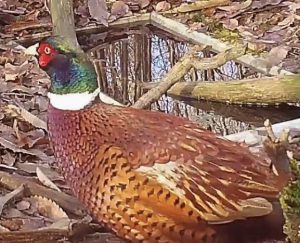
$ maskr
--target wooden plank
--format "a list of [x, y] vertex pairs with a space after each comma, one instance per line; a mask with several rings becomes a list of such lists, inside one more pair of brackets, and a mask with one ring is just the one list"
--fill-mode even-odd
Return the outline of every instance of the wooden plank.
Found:
[[[143, 25], [150, 24], [150, 16], [149, 12], [144, 14], [136, 14], [132, 16], [126, 17], [121, 18], [109, 24], [109, 26], [107, 27], [103, 25], [97, 25], [87, 26], [79, 28], [76, 28], [76, 33], [77, 35], [98, 33], [106, 31], [109, 29], [114, 28], [129, 28], [138, 26]], [[44, 32], [35, 34], [25, 35], [21, 37], [16, 41], [21, 44], [25, 43], [29, 45], [37, 42], [44, 38], [48, 37], [52, 35], [52, 31], [46, 31], [48, 32]]]

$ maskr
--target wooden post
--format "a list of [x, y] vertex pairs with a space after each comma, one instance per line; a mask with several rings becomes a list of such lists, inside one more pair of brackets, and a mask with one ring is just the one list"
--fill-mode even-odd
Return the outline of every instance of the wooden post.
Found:
[[75, 29], [74, 19], [73, 8], [73, 0], [51, 0], [50, 3], [50, 9], [53, 26], [53, 34], [55, 35], [62, 36], [68, 40], [70, 44], [71, 44], [75, 45], [73, 46], [79, 48], [79, 44], [77, 40]]

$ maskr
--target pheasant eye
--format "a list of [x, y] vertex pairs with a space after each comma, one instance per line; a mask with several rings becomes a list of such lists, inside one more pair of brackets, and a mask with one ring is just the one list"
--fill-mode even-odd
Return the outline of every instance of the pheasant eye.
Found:
[[45, 47], [44, 49], [44, 53], [48, 55], [52, 54], [51, 53], [51, 48], [49, 47]]

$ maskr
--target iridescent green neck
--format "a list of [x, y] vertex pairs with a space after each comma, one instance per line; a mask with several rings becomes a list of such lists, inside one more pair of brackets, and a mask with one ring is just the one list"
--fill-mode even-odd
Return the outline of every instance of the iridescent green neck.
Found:
[[64, 94], [79, 93], [84, 93], [86, 92], [91, 93], [95, 91], [98, 87], [97, 80], [97, 76], [93, 66], [87, 58], [82, 54], [73, 54], [73, 56], [70, 54], [59, 54], [52, 61], [46, 71], [50, 77], [51, 81], [51, 85], [49, 91], [54, 94], [58, 94], [60, 95]]

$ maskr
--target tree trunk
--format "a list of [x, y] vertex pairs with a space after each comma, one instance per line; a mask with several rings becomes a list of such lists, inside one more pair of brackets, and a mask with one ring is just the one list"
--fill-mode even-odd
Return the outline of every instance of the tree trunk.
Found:
[[79, 46], [76, 35], [75, 29], [73, 9], [73, 0], [51, 0], [50, 3], [50, 9], [53, 26], [53, 34], [58, 36], [62, 36], [68, 40], [75, 47], [79, 48]]

